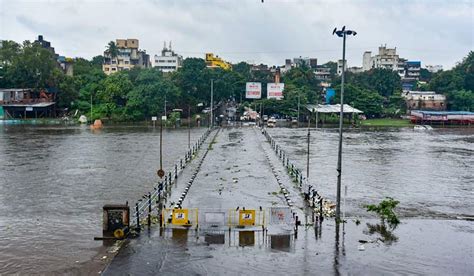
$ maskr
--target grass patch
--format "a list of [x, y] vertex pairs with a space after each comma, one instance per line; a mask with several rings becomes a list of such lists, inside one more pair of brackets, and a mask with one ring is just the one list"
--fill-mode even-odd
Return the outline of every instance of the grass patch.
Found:
[[382, 118], [378, 119], [370, 119], [362, 121], [360, 123], [362, 127], [366, 126], [387, 127], [408, 127], [413, 126], [410, 120], [404, 119], [403, 119]]

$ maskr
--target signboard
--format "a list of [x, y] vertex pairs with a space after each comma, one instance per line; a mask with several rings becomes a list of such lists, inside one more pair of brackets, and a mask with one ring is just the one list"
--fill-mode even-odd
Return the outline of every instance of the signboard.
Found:
[[223, 212], [206, 212], [204, 218], [206, 224], [217, 225], [225, 225], [225, 213]]
[[152, 119], [152, 121], [157, 121], [157, 116], [153, 116]]
[[270, 99], [279, 99], [277, 100], [283, 99], [283, 97], [284, 83], [268, 83], [267, 86], [267, 98]]
[[33, 107], [27, 107], [26, 106], [25, 111], [33, 111]]
[[161, 119], [162, 121], [166, 121], [167, 120], [167, 116], [162, 116]]
[[291, 212], [289, 207], [271, 207], [270, 212], [270, 224], [290, 224], [292, 223], [292, 219]]
[[255, 210], [240, 210], [239, 213], [239, 225], [248, 226], [255, 225]]
[[246, 98], [249, 99], [260, 99], [261, 97], [261, 83], [257, 82], [247, 82], [246, 85]]
[[326, 104], [330, 104], [331, 103], [331, 99], [335, 96], [336, 93], [334, 89], [330, 88], [327, 88], [326, 91]]
[[188, 209], [173, 209], [172, 212], [172, 224], [175, 225], [184, 225], [188, 224]]

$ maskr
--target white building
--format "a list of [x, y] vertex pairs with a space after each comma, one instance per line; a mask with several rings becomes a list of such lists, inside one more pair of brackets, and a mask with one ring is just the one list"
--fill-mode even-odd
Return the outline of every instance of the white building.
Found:
[[443, 66], [441, 65], [426, 65], [426, 69], [430, 72], [432, 73], [436, 73], [443, 70]]
[[182, 66], [183, 61], [183, 57], [177, 54], [173, 51], [171, 46], [171, 42], [169, 42], [169, 46], [167, 49], [165, 41], [163, 49], [160, 56], [159, 55], [155, 55], [153, 61], [153, 67], [156, 67], [163, 72], [171, 72], [175, 71]]
[[[342, 72], [343, 60], [338, 60], [337, 65], [337, 73], [340, 77], [342, 74]], [[347, 61], [346, 59], [344, 70], [347, 71]]]

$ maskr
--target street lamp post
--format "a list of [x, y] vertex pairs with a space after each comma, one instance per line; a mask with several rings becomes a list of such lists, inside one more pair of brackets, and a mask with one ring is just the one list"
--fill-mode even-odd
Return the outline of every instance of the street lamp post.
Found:
[[335, 34], [339, 37], [343, 37], [343, 56], [342, 63], [341, 86], [340, 107], [339, 130], [339, 136], [338, 155], [337, 170], [338, 174], [337, 179], [337, 193], [336, 198], [337, 196], [336, 211], [336, 221], [340, 222], [340, 214], [341, 210], [340, 206], [341, 202], [341, 185], [342, 163], [342, 141], [343, 135], [342, 137], [343, 125], [343, 102], [344, 92], [345, 70], [345, 66], [346, 62], [345, 59], [346, 37], [348, 35], [354, 35], [358, 34], [354, 31], [345, 29], [345, 25], [340, 31], [336, 27], [333, 31], [333, 35]]
[[213, 126], [213, 84], [214, 80], [212, 78], [211, 81], [211, 95], [210, 112], [210, 128], [214, 127]]

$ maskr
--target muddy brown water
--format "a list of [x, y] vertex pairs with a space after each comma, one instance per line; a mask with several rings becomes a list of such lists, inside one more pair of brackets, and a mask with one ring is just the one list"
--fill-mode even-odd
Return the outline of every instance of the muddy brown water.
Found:
[[[157, 181], [156, 171], [159, 167], [159, 128], [126, 126], [108, 127], [93, 133], [86, 127], [7, 125], [0, 125], [0, 274], [8, 274], [20, 272], [24, 274], [58, 272], [91, 259], [101, 249], [101, 242], [92, 240], [94, 236], [101, 236], [102, 205], [109, 203], [124, 203], [128, 201], [132, 204], [150, 190]], [[164, 157], [163, 166], [166, 171], [179, 159], [183, 157], [188, 145], [188, 129], [164, 130], [163, 139]], [[191, 141], [195, 142], [206, 129], [192, 129]]]
[[[371, 219], [361, 206], [391, 195], [400, 201], [400, 212], [407, 221], [397, 229], [398, 241], [396, 245], [372, 244], [362, 253], [357, 250], [357, 239], [368, 237], [362, 234], [362, 226], [347, 225], [347, 255], [335, 251], [335, 245], [342, 242], [342, 234], [335, 240], [334, 222], [324, 221], [323, 235], [318, 239], [313, 229], [303, 232], [290, 250], [273, 251], [264, 246], [225, 246], [235, 244], [232, 238], [224, 239], [224, 244], [209, 245], [196, 238], [176, 242], [170, 237], [161, 238], [154, 232], [133, 241], [120, 253], [109, 272], [153, 274], [159, 272], [178, 275], [182, 272], [196, 274], [281, 273], [317, 274], [362, 273], [368, 271], [376, 274], [393, 272], [398, 266], [400, 273], [432, 273], [453, 271], [463, 275], [472, 270], [473, 250], [467, 241], [474, 239], [473, 222], [454, 220], [457, 216], [472, 216], [474, 212], [473, 174], [474, 168], [474, 129], [438, 129], [428, 132], [417, 132], [404, 128], [377, 130], [349, 130], [344, 136], [343, 184], [348, 186], [346, 210], [348, 216]], [[134, 202], [150, 189], [156, 180], [155, 173], [158, 166], [159, 133], [151, 127], [108, 127], [98, 133], [91, 133], [88, 128], [52, 126], [0, 126], [0, 274], [22, 273], [26, 274], [59, 271], [88, 260], [97, 253], [101, 245], [91, 239], [101, 233], [101, 206], [107, 203]], [[312, 131], [310, 179], [323, 195], [333, 199], [335, 193], [337, 141], [337, 131], [332, 129]], [[305, 143], [306, 129], [275, 128], [270, 132], [288, 153], [292, 161], [304, 171], [306, 158]], [[165, 158], [163, 167], [167, 168], [183, 155], [187, 145], [187, 130], [166, 130], [164, 136]], [[194, 129], [191, 140], [196, 140], [205, 129]], [[228, 133], [231, 138], [241, 137], [241, 132]], [[388, 260], [379, 256], [390, 251]], [[156, 266], [161, 255], [166, 261]], [[450, 258], [435, 262], [448, 254], [452, 254]], [[424, 248], [417, 254], [420, 240]], [[228, 144], [226, 149], [231, 150], [235, 146]], [[369, 269], [363, 264], [374, 263]], [[147, 238], [157, 242], [150, 244]], [[425, 231], [431, 228], [437, 231]]]

